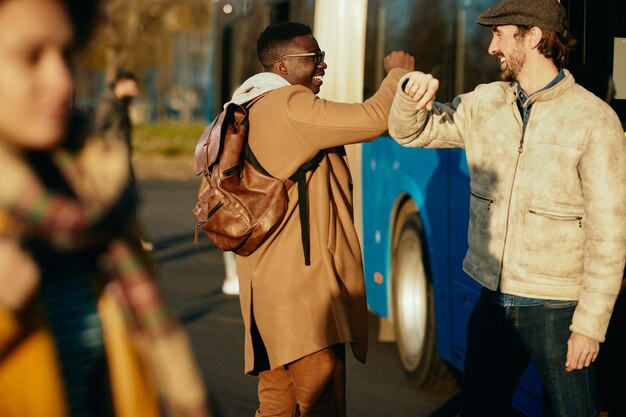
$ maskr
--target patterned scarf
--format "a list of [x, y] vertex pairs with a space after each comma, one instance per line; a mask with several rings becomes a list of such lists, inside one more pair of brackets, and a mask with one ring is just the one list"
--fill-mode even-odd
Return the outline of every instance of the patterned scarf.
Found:
[[[0, 144], [0, 170], [3, 179], [0, 183], [0, 209], [15, 219], [18, 225], [16, 237], [24, 239], [33, 238], [43, 240], [59, 251], [87, 251], [99, 253], [98, 267], [115, 291], [111, 291], [131, 333], [146, 339], [148, 364], [153, 369], [167, 408], [181, 416], [208, 416], [201, 382], [194, 365], [186, 336], [178, 320], [168, 312], [162, 295], [155, 283], [137, 242], [131, 235], [129, 225], [132, 216], [134, 200], [131, 193], [127, 146], [120, 141], [96, 139], [89, 139], [77, 150], [59, 149], [46, 154], [26, 155], [4, 144]], [[58, 188], [45, 185], [37, 171], [37, 162], [44, 161], [58, 173], [68, 192], [59, 192]], [[180, 388], [172, 387], [168, 380], [173, 378], [182, 383], [187, 392], [181, 392]], [[182, 357], [187, 369], [180, 369], [180, 362], [167, 361], [168, 357]]]

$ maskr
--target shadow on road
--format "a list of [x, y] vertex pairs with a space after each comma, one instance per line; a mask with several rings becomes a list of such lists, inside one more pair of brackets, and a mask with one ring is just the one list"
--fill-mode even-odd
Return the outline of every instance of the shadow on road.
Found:
[[155, 260], [158, 264], [163, 264], [169, 262], [186, 258], [198, 254], [218, 250], [208, 239], [201, 239], [198, 245], [193, 244], [194, 238], [194, 233], [186, 233], [173, 235], [158, 239], [154, 241], [154, 248], [153, 252]]
[[190, 299], [183, 304], [192, 306], [184, 309], [179, 315], [180, 319], [185, 325], [201, 318], [206, 315], [219, 310], [221, 306], [231, 302], [227, 296], [223, 295], [219, 289], [196, 298]]
[[206, 246], [193, 246], [195, 247], [183, 249], [163, 256], [157, 255], [155, 256], [155, 260], [158, 264], [162, 264], [173, 261], [178, 260], [202, 253], [205, 253], [206, 251], [217, 250], [215, 247]]
[[191, 233], [186, 233], [173, 235], [161, 238], [154, 242], [154, 251], [156, 252], [165, 250], [173, 246], [177, 246], [179, 244], [186, 244], [193, 243], [194, 237], [194, 232], [189, 232]]

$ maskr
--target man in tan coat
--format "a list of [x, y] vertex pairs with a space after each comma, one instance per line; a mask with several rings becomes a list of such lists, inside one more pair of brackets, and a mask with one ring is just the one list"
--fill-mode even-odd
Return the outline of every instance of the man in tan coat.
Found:
[[388, 115], [398, 79], [414, 67], [414, 58], [402, 52], [392, 52], [384, 60], [388, 74], [377, 93], [362, 104], [333, 103], [317, 97], [326, 67], [324, 56], [308, 26], [295, 23], [284, 23], [267, 27], [258, 40], [258, 56], [266, 71], [249, 78], [235, 93], [232, 101], [241, 104], [263, 95], [250, 110], [249, 146], [263, 167], [273, 176], [285, 180], [299, 167], [323, 149], [326, 153], [318, 168], [307, 176], [310, 247], [310, 265], [305, 265], [296, 187], [290, 187], [288, 212], [278, 230], [250, 256], [237, 258], [241, 305], [246, 329], [245, 348], [245, 372], [259, 377], [259, 406], [257, 416], [292, 416], [297, 412], [302, 416], [345, 416], [345, 360], [344, 343], [350, 343], [357, 360], [365, 361], [367, 346], [367, 312], [360, 246], [353, 223], [352, 182], [343, 145], [375, 139], [386, 131]]

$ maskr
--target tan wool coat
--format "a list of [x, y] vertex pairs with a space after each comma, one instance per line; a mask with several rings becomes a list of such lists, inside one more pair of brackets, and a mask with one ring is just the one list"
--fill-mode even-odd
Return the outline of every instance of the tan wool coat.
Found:
[[294, 173], [296, 169], [323, 149], [330, 149], [318, 169], [308, 175], [309, 224], [311, 248], [311, 265], [305, 266], [302, 244], [296, 185], [290, 188], [288, 212], [278, 230], [251, 256], [236, 258], [240, 283], [240, 301], [246, 329], [245, 350], [245, 373], [254, 374], [284, 365], [337, 343], [351, 343], [356, 359], [365, 362], [367, 347], [367, 311], [360, 245], [353, 223], [352, 182], [343, 145], [375, 139], [386, 131], [388, 115], [398, 81], [407, 71], [395, 68], [388, 75], [375, 95], [361, 104], [336, 103], [320, 99], [308, 89], [301, 86], [287, 86], [271, 91], [250, 109], [249, 145], [261, 164], [271, 175], [284, 180]]

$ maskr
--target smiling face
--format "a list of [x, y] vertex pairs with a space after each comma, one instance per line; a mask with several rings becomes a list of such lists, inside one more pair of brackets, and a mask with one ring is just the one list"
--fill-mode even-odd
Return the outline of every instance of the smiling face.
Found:
[[69, 112], [73, 83], [67, 60], [68, 51], [73, 37], [73, 30], [64, 6], [56, 0], [0, 0], [0, 140], [8, 142], [25, 149], [48, 149], [58, 144], [64, 134]]
[[[327, 66], [323, 60], [316, 66], [314, 56], [291, 56], [289, 57], [284, 57], [275, 63], [281, 76], [282, 76], [293, 85], [300, 85], [310, 89], [315, 94], [319, 93]], [[317, 42], [313, 36], [309, 35], [295, 37], [291, 42], [289, 48], [286, 48], [283, 55], [313, 53], [320, 50]]]
[[517, 26], [511, 25], [504, 25], [492, 27], [493, 37], [488, 50], [489, 54], [494, 55], [499, 59], [500, 65], [501, 77], [503, 81], [512, 81], [517, 80], [526, 63], [527, 57], [527, 52], [525, 46], [524, 38], [517, 36], [518, 32]]

